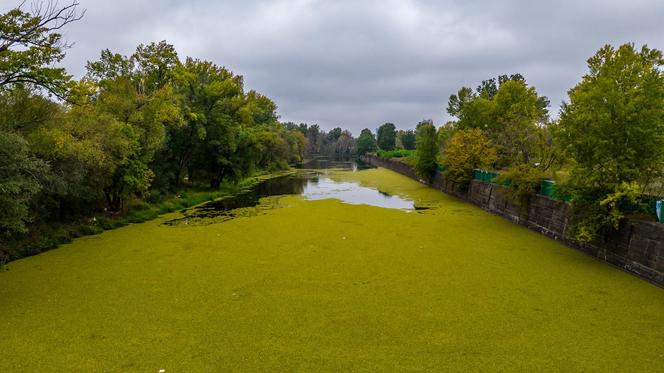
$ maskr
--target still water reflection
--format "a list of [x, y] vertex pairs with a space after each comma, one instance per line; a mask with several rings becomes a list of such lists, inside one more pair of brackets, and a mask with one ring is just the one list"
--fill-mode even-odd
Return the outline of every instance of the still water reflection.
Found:
[[316, 179], [308, 180], [302, 193], [303, 197], [308, 200], [337, 199], [343, 202], [351, 204], [363, 204], [381, 207], [399, 209], [410, 210], [414, 209], [414, 202], [400, 197], [391, 195], [372, 188], [365, 187], [353, 182], [338, 182], [326, 177]]
[[[166, 225], [195, 224], [209, 224], [221, 222], [240, 216], [252, 216], [264, 213], [268, 210], [279, 207], [279, 197], [286, 195], [300, 195], [306, 200], [336, 199], [349, 204], [364, 204], [379, 207], [411, 211], [416, 209], [414, 201], [385, 193], [373, 188], [363, 186], [355, 182], [337, 181], [330, 177], [328, 169], [308, 169], [300, 170], [294, 174], [272, 178], [264, 181], [250, 189], [241, 192], [236, 195], [207, 203], [197, 207], [185, 210], [182, 217], [165, 222]], [[356, 172], [367, 167], [359, 166], [353, 162], [337, 162], [333, 164], [326, 162], [325, 166], [334, 168], [336, 172]], [[308, 164], [309, 167], [314, 166], [318, 167], [322, 166], [320, 160], [316, 160], [315, 165]]]

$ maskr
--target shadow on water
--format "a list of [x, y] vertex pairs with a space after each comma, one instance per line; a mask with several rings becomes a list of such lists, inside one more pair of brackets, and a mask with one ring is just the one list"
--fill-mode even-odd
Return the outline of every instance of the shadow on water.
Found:
[[326, 159], [318, 158], [302, 164], [300, 170], [294, 174], [264, 180], [249, 190], [243, 191], [235, 195], [214, 201], [182, 211], [184, 216], [164, 222], [165, 225], [205, 225], [223, 222], [237, 217], [262, 215], [268, 210], [280, 207], [279, 200], [282, 195], [300, 195], [306, 200], [336, 199], [349, 204], [363, 204], [386, 208], [399, 209], [405, 211], [423, 210], [423, 207], [417, 207], [413, 201], [386, 193], [373, 188], [366, 187], [354, 182], [345, 182], [335, 181], [326, 175], [328, 170], [342, 170], [353, 172], [371, 167], [357, 162], [349, 161], [331, 161]]

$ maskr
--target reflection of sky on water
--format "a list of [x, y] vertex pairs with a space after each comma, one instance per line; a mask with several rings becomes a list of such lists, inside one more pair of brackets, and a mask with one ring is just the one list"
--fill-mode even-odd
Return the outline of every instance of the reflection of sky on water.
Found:
[[363, 204], [380, 207], [398, 209], [405, 209], [410, 210], [414, 209], [414, 202], [395, 196], [384, 193], [374, 189], [362, 186], [357, 183], [347, 182], [337, 182], [329, 178], [322, 177], [316, 180], [308, 180], [305, 186], [302, 194], [304, 198], [308, 200], [337, 199], [350, 204]]

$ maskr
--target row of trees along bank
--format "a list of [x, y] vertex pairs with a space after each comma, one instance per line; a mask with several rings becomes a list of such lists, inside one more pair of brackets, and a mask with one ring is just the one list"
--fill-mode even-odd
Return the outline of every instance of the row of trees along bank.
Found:
[[202, 201], [258, 172], [281, 170], [301, 161], [306, 154], [330, 154], [348, 157], [355, 153], [355, 143], [351, 134], [338, 128], [326, 133], [316, 126], [279, 123], [274, 101], [257, 92], [245, 89], [242, 76], [212, 62], [189, 57], [181, 59], [173, 46], [164, 41], [138, 46], [133, 54], [126, 56], [104, 49], [98, 60], [87, 63], [85, 77], [76, 81], [63, 68], [53, 67], [63, 59], [69, 46], [59, 31], [84, 16], [76, 2], [60, 7], [57, 2], [36, 3], [31, 12], [20, 6], [0, 16], [0, 263], [44, 250], [82, 234], [93, 233], [132, 221], [146, 220], [160, 213]]
[[[463, 87], [449, 97], [447, 111], [455, 119], [433, 130], [430, 121], [421, 122], [416, 131], [416, 151], [403, 159], [411, 163], [424, 180], [431, 180], [436, 170], [431, 160], [436, 158], [447, 179], [468, 188], [475, 169], [489, 169], [501, 171], [496, 181], [508, 186], [517, 202], [527, 203], [529, 194], [537, 193], [543, 179], [556, 180], [559, 195], [571, 200], [573, 221], [569, 233], [572, 238], [582, 241], [592, 241], [601, 234], [617, 228], [626, 216], [654, 219], [654, 201], [664, 196], [664, 59], [661, 51], [644, 46], [638, 50], [633, 44], [625, 44], [618, 47], [604, 46], [588, 60], [588, 71], [577, 85], [570, 90], [567, 102], [563, 103], [557, 120], [549, 116], [549, 100], [529, 85], [521, 74], [505, 75], [482, 81], [475, 89]], [[394, 146], [395, 128], [378, 129], [378, 155], [388, 157], [403, 155], [390, 153]], [[374, 150], [370, 146], [358, 145], [360, 153]], [[358, 144], [371, 143], [361, 135]]]

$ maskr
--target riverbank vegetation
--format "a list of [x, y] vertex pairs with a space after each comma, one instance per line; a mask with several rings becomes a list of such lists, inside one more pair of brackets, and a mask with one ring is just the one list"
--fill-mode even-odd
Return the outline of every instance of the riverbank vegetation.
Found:
[[[503, 76], [495, 80], [485, 81], [474, 91], [465, 87], [449, 99], [448, 112], [457, 118], [451, 125], [455, 134], [443, 144], [444, 154], [470, 153], [466, 164], [457, 164], [454, 158], [442, 160], [450, 166], [448, 172], [453, 178], [462, 169], [465, 177], [457, 181], [468, 183], [471, 178], [469, 167], [490, 168], [502, 171], [497, 181], [509, 185], [518, 201], [527, 201], [527, 197], [538, 190], [543, 178], [558, 179], [560, 192], [572, 199], [573, 220], [569, 234], [579, 241], [592, 241], [601, 233], [617, 228], [626, 215], [637, 213], [655, 214], [652, 200], [664, 196], [661, 182], [664, 171], [664, 64], [661, 51], [644, 47], [639, 50], [629, 43], [616, 48], [606, 45], [588, 60], [589, 71], [580, 83], [569, 92], [569, 101], [563, 104], [559, 119], [552, 120], [547, 113], [548, 100], [538, 95], [533, 87], [529, 87], [521, 75]], [[464, 137], [465, 141], [457, 141], [469, 127], [475, 131], [475, 139]], [[484, 138], [484, 146], [472, 150], [472, 141]], [[487, 148], [492, 148], [497, 157], [493, 160]]]
[[[245, 89], [242, 77], [215, 63], [190, 57], [180, 58], [172, 45], [164, 41], [138, 46], [133, 54], [126, 56], [107, 50], [102, 50], [99, 60], [88, 62], [86, 76], [76, 81], [63, 69], [51, 66], [62, 60], [69, 45], [62, 37], [60, 29], [82, 17], [75, 2], [62, 8], [55, 3], [46, 3], [31, 13], [19, 7], [0, 16], [0, 215], [0, 262], [39, 252], [76, 236], [135, 221], [142, 221], [157, 214], [190, 205], [218, 195], [244, 179], [258, 173], [285, 169], [291, 164], [301, 161], [308, 145], [302, 132], [279, 123], [276, 103], [260, 93]], [[349, 137], [344, 132], [334, 140]]]
[[[455, 119], [439, 127], [435, 135], [440, 151], [437, 161], [442, 164], [448, 179], [466, 188], [472, 180], [474, 168], [497, 170], [496, 182], [509, 186], [516, 202], [525, 206], [529, 196], [538, 191], [543, 179], [556, 180], [556, 197], [572, 201], [573, 219], [569, 233], [572, 238], [585, 242], [594, 240], [601, 234], [617, 228], [627, 215], [654, 216], [654, 201], [664, 197], [664, 61], [661, 51], [643, 46], [640, 50], [630, 43], [617, 47], [605, 46], [588, 60], [588, 72], [576, 86], [569, 91], [569, 100], [562, 105], [559, 117], [554, 119], [549, 116], [549, 100], [529, 85], [521, 74], [504, 75], [483, 81], [475, 89], [463, 87], [449, 97], [447, 111]], [[414, 165], [431, 158], [431, 151], [422, 151], [418, 146], [410, 164]], [[396, 158], [393, 150], [383, 149], [378, 142], [378, 156]], [[395, 131], [390, 128], [383, 143], [391, 148]]]

